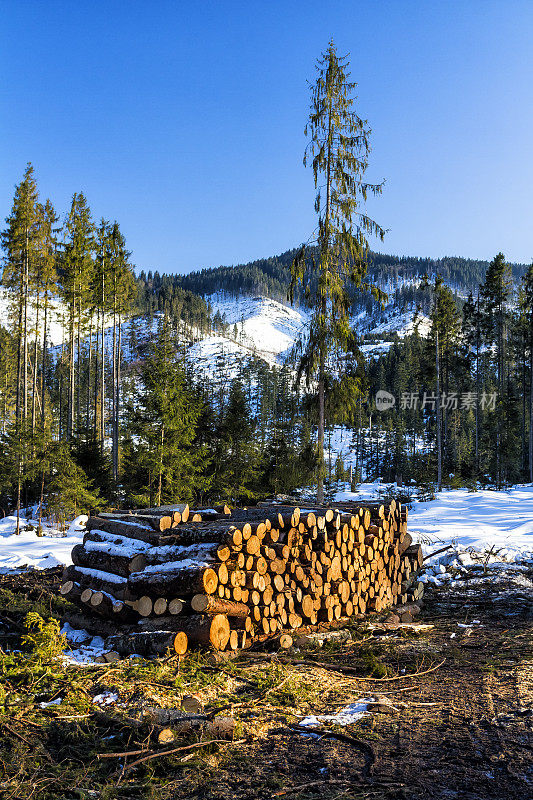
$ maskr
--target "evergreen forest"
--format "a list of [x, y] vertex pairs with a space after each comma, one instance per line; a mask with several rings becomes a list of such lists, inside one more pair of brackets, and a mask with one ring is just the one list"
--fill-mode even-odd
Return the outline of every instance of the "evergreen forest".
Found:
[[[136, 271], [118, 221], [94, 220], [86, 196], [77, 191], [63, 216], [40, 194], [31, 163], [16, 189], [2, 235], [3, 259], [0, 340], [0, 507], [4, 514], [32, 505], [62, 521], [79, 512], [106, 507], [140, 507], [179, 501], [201, 504], [223, 501], [243, 503], [317, 484], [316, 438], [319, 410], [317, 382], [305, 381], [299, 366], [305, 342], [284, 362], [274, 367], [256, 354], [244, 352], [230, 380], [222, 360], [208, 380], [189, 355], [195, 342], [214, 334], [237, 341], [237, 332], [211, 307], [211, 296], [262, 295], [287, 304], [296, 250], [243, 265], [205, 269], [185, 276]], [[386, 335], [384, 351], [364, 357], [365, 346], [377, 339], [361, 330], [341, 349], [333, 347], [324, 365], [325, 489], [330, 492], [339, 482], [373, 480], [426, 487], [495, 485], [501, 487], [533, 479], [533, 266], [509, 264], [500, 252], [490, 263], [459, 258], [424, 259], [388, 256], [370, 252], [367, 259], [367, 278], [380, 289], [373, 294], [349, 287], [350, 315], [365, 312], [370, 320], [391, 312], [411, 310], [416, 320], [409, 336]], [[374, 401], [378, 391], [386, 391], [396, 399], [393, 407], [381, 412]], [[332, 444], [340, 428], [349, 434], [350, 449], [341, 455]], [[294, 303], [304, 303], [303, 287], [295, 287]], [[429, 318], [427, 336], [417, 321]]]

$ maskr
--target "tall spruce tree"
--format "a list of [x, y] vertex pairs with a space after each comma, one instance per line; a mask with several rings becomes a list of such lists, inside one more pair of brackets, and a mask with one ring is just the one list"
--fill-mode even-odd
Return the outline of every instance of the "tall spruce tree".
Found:
[[[529, 481], [533, 482], [533, 264], [531, 264], [527, 272], [523, 278], [520, 299], [520, 309], [524, 327], [524, 337], [525, 343], [529, 356], [529, 395], [528, 412], [529, 424], [528, 447], [528, 475]], [[526, 392], [526, 386], [524, 381], [523, 391], [525, 400]]]
[[15, 423], [20, 428], [26, 424], [28, 413], [29, 361], [29, 346], [31, 295], [34, 282], [37, 256], [38, 224], [38, 193], [33, 166], [28, 163], [23, 179], [16, 189], [11, 211], [6, 220], [7, 226], [2, 233], [2, 244], [5, 256], [2, 283], [7, 290], [10, 300], [10, 309], [17, 346], [16, 404]]
[[385, 231], [360, 209], [369, 194], [380, 194], [383, 184], [370, 184], [362, 179], [368, 166], [370, 129], [353, 109], [355, 83], [349, 81], [348, 56], [339, 56], [332, 40], [316, 64], [317, 78], [311, 89], [311, 110], [305, 134], [311, 137], [304, 156], [304, 165], [310, 158], [316, 187], [315, 209], [318, 216], [318, 228], [306, 245], [302, 247], [291, 267], [290, 301], [294, 302], [298, 285], [303, 288], [305, 300], [312, 310], [307, 340], [300, 361], [300, 375], [305, 374], [309, 382], [316, 380], [318, 385], [318, 457], [317, 500], [322, 503], [324, 476], [325, 385], [329, 354], [335, 349], [346, 350], [354, 339], [349, 317], [352, 300], [349, 284], [360, 290], [372, 290], [377, 298], [381, 292], [366, 282], [368, 246], [367, 236], [375, 235], [382, 241]]
[[505, 261], [505, 256], [500, 251], [489, 265], [481, 291], [483, 300], [483, 313], [484, 325], [488, 343], [495, 346], [496, 354], [498, 395], [497, 400], [497, 411], [495, 423], [496, 443], [495, 441], [496, 479], [498, 487], [502, 486], [506, 476], [507, 457], [502, 446], [505, 435], [506, 385], [507, 347], [508, 329], [510, 317], [508, 304], [512, 293], [512, 273], [510, 265]]
[[65, 223], [66, 238], [61, 266], [61, 277], [68, 318], [68, 342], [69, 376], [67, 407], [67, 438], [72, 438], [81, 426], [81, 333], [89, 303], [89, 289], [94, 265], [92, 256], [95, 248], [94, 227], [89, 206], [83, 193], [75, 193], [72, 198], [71, 207]]

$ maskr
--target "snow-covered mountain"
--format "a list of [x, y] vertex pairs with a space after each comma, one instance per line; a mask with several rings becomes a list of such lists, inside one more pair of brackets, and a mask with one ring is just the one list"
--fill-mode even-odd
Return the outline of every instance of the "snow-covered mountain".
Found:
[[211, 306], [213, 314], [219, 313], [236, 334], [238, 342], [252, 350], [267, 361], [283, 361], [305, 327], [308, 314], [303, 310], [294, 308], [263, 296], [250, 297], [243, 295], [235, 298], [221, 294], [207, 296], [205, 300]]
[[[218, 321], [217, 332], [206, 335], [195, 329], [189, 329], [188, 338], [191, 343], [186, 354], [191, 365], [206, 377], [215, 378], [223, 374], [226, 379], [234, 377], [243, 364], [252, 358], [260, 358], [270, 366], [284, 365], [293, 347], [305, 330], [310, 315], [306, 309], [282, 303], [265, 296], [232, 295], [221, 292], [205, 296], [213, 318]], [[387, 352], [392, 343], [393, 335], [403, 337], [413, 332], [416, 314], [415, 309], [401, 312], [392, 302], [386, 306], [380, 314], [371, 316], [362, 310], [352, 321], [363, 340], [362, 351], [367, 358], [376, 358]], [[136, 338], [141, 344], [149, 341], [157, 329], [158, 314], [151, 319], [139, 316], [122, 324], [122, 351], [125, 365], [133, 359], [130, 332], [134, 325]], [[65, 339], [63, 309], [60, 302], [54, 302], [49, 317], [48, 341], [54, 354], [58, 354]], [[9, 302], [5, 291], [0, 288], [0, 324], [9, 329], [14, 325], [9, 316]], [[430, 321], [423, 317], [417, 317], [418, 328], [421, 335], [427, 335]], [[106, 351], [111, 358], [112, 331], [110, 318], [106, 332]], [[30, 326], [36, 323], [30, 312]]]

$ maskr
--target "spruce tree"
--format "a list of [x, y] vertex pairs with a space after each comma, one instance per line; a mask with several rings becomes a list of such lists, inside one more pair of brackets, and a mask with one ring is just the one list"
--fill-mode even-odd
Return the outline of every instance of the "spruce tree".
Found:
[[[522, 288], [520, 298], [520, 309], [524, 327], [524, 336], [526, 347], [529, 352], [529, 406], [528, 410], [529, 424], [528, 447], [528, 477], [530, 482], [533, 482], [533, 264], [529, 266], [522, 282]], [[526, 387], [524, 381], [524, 399], [526, 394]]]
[[29, 357], [29, 316], [37, 253], [38, 227], [38, 193], [33, 166], [29, 162], [22, 181], [16, 188], [11, 212], [6, 220], [7, 226], [2, 233], [2, 245], [5, 253], [2, 283], [8, 292], [12, 322], [15, 333], [17, 350], [16, 401], [15, 422], [21, 426], [26, 422], [28, 413]]
[[495, 445], [496, 477], [497, 487], [501, 487], [505, 479], [507, 460], [506, 454], [502, 452], [506, 403], [506, 388], [507, 344], [509, 320], [509, 310], [508, 305], [512, 290], [512, 273], [510, 265], [506, 262], [503, 253], [498, 253], [489, 265], [481, 292], [483, 300], [483, 309], [484, 325], [488, 343], [494, 345], [496, 349], [497, 379], [498, 394], [495, 427], [496, 438]]
[[81, 372], [80, 368], [81, 332], [89, 302], [89, 289], [94, 266], [92, 258], [95, 246], [94, 227], [89, 206], [83, 193], [75, 193], [72, 198], [71, 207], [65, 223], [66, 240], [64, 244], [64, 252], [61, 261], [61, 280], [68, 318], [68, 341], [69, 375], [67, 414], [67, 438], [71, 439], [81, 427]]
[[132, 462], [132, 473], [136, 475], [137, 485], [129, 488], [134, 503], [156, 505], [177, 501], [190, 502], [205, 488], [206, 481], [203, 471], [206, 454], [205, 449], [194, 445], [196, 430], [201, 410], [201, 400], [188, 381], [183, 364], [176, 361], [176, 344], [171, 335], [169, 319], [165, 316], [161, 319], [157, 334], [139, 374], [140, 389], [134, 403], [129, 404], [128, 411], [130, 422], [130, 442], [126, 443], [125, 454]]
[[318, 464], [317, 501], [323, 501], [325, 406], [325, 387], [329, 356], [332, 350], [346, 350], [354, 339], [349, 317], [352, 300], [349, 284], [357, 290], [373, 289], [377, 298], [381, 293], [366, 282], [368, 248], [367, 235], [375, 235], [382, 240], [385, 231], [360, 209], [369, 194], [380, 194], [383, 184], [369, 184], [364, 181], [370, 150], [370, 131], [365, 120], [361, 119], [353, 109], [355, 83], [349, 81], [347, 57], [338, 55], [332, 40], [317, 64], [317, 78], [311, 89], [311, 110], [305, 134], [311, 137], [304, 156], [304, 165], [310, 158], [317, 192], [315, 206], [318, 217], [318, 230], [307, 243], [314, 247], [303, 246], [291, 266], [290, 301], [295, 302], [297, 286], [303, 287], [305, 300], [312, 310], [307, 340], [300, 361], [300, 375], [305, 374], [309, 382], [318, 380]]

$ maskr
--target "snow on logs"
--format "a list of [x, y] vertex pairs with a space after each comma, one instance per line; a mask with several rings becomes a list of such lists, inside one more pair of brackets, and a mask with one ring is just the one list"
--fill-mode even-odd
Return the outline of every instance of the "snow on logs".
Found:
[[291, 639], [284, 631], [335, 622], [339, 619], [418, 601], [424, 588], [416, 578], [422, 565], [422, 551], [407, 532], [407, 510], [393, 499], [389, 504], [340, 502], [335, 508], [314, 506], [304, 509], [273, 504], [231, 511], [225, 506], [193, 511], [184, 505], [90, 516], [83, 542], [72, 549], [72, 566], [65, 568], [61, 594], [82, 610], [81, 618], [93, 619], [92, 628], [107, 636], [107, 646], [116, 654], [162, 655], [169, 648], [182, 656], [189, 644], [234, 650], [251, 645], [254, 640], [272, 637]]

